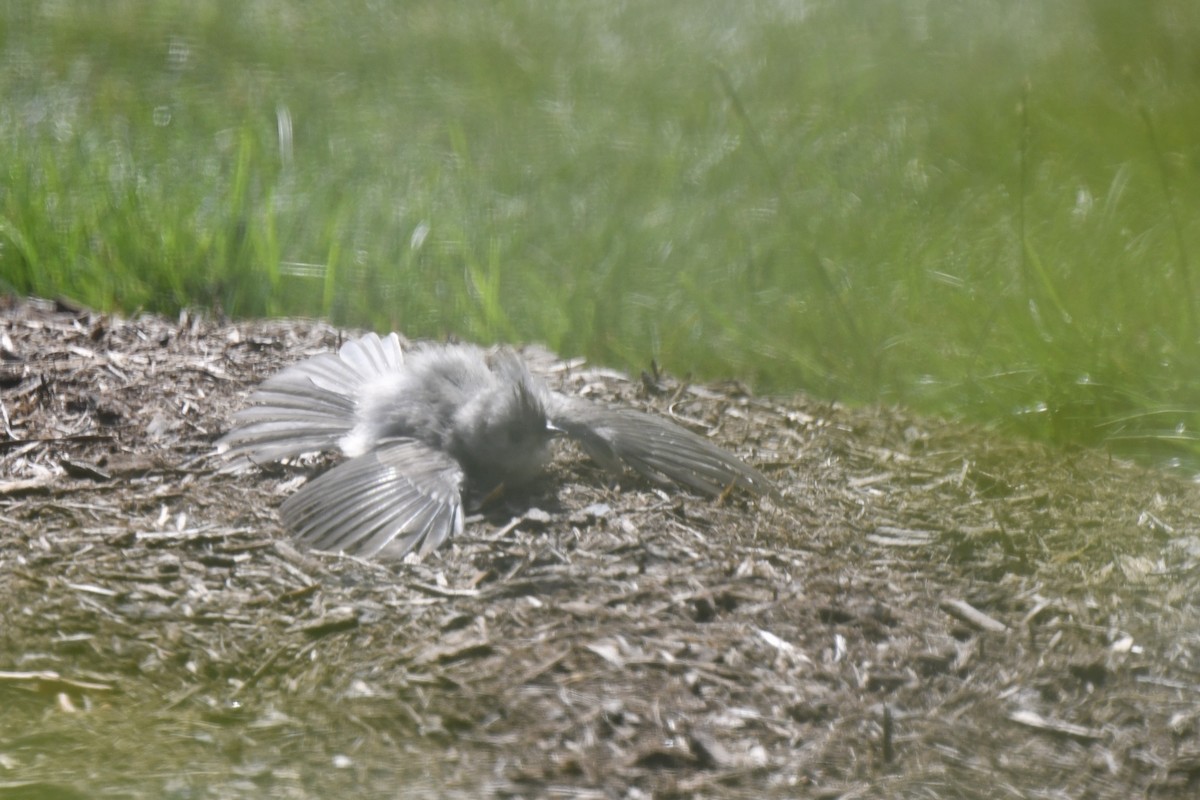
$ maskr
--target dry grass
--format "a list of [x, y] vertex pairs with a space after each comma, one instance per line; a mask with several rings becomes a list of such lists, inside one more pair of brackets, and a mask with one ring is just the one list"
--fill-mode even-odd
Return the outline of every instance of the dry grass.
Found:
[[780, 507], [667, 495], [631, 478], [614, 488], [579, 454], [565, 450], [540, 488], [469, 522], [466, 535], [421, 564], [374, 564], [295, 550], [278, 527], [272, 510], [305, 467], [242, 478], [218, 474], [206, 453], [249, 387], [284, 363], [337, 344], [338, 331], [314, 323], [126, 320], [32, 302], [10, 302], [0, 318], [0, 393], [7, 439], [0, 441], [0, 601], [8, 611], [0, 635], [0, 796], [9, 797], [880, 797], [1192, 797], [1200, 780], [1197, 580], [1200, 513], [1192, 484], [1084, 451], [1065, 454], [890, 410], [851, 411], [807, 400], [751, 398], [735, 386], [685, 387], [664, 378], [627, 381], [605, 371], [563, 367], [557, 378], [564, 387], [698, 421], [777, 480], [787, 498]]

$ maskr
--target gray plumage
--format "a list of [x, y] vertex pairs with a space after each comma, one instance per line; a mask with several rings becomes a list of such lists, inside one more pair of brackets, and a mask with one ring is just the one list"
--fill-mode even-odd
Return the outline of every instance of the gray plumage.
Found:
[[320, 451], [339, 451], [349, 459], [306, 484], [281, 505], [282, 520], [299, 538], [320, 549], [372, 556], [382, 552], [398, 557], [413, 551], [424, 557], [463, 527], [463, 491], [482, 492], [525, 485], [539, 475], [549, 459], [551, 440], [560, 433], [570, 437], [607, 470], [618, 472], [624, 464], [656, 482], [672, 482], [717, 496], [735, 486], [757, 493], [776, 493], [764, 475], [702, 437], [660, 417], [628, 409], [612, 409], [550, 390], [511, 348], [485, 349], [473, 345], [424, 343], [404, 347], [395, 333], [382, 338], [372, 333], [344, 344], [338, 353], [321, 354], [291, 366], [265, 381], [251, 398], [252, 405], [236, 413], [233, 428], [218, 443], [218, 451], [260, 464]]

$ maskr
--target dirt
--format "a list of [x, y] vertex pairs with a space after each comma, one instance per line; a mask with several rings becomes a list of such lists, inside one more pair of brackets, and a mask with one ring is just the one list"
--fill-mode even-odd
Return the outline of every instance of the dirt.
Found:
[[374, 563], [309, 551], [289, 542], [274, 513], [278, 503], [324, 462], [305, 462], [247, 475], [222, 474], [211, 447], [254, 384], [285, 364], [335, 347], [348, 335], [322, 323], [281, 320], [225, 324], [201, 317], [123, 319], [44, 301], [7, 299], [0, 312], [0, 798], [263, 798], [397, 797], [746, 798], [1191, 798], [1200, 793], [1200, 495], [1192, 482], [1090, 451], [1064, 452], [889, 408], [849, 409], [805, 397], [757, 398], [735, 384], [696, 387], [659, 374], [632, 379], [584, 364], [543, 360], [561, 388], [671, 416], [744, 456], [777, 482], [784, 499], [708, 498], [666, 491], [631, 476], [614, 483], [577, 451], [563, 449], [542, 484], [469, 519], [466, 534], [421, 563]]

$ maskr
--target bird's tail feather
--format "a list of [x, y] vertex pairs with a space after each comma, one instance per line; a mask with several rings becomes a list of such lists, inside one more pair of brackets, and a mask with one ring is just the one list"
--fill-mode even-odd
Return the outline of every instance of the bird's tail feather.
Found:
[[363, 385], [382, 376], [397, 373], [403, 366], [403, 353], [399, 337], [394, 333], [382, 338], [372, 333], [343, 345], [337, 354], [322, 354], [289, 367], [266, 381], [250, 399], [251, 405], [235, 414], [233, 428], [217, 442], [218, 451], [232, 458], [243, 457], [255, 463], [273, 462], [311, 452], [334, 450], [357, 423], [357, 406]]

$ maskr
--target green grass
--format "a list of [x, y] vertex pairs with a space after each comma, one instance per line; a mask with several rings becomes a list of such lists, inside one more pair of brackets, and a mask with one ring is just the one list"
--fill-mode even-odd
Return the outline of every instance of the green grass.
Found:
[[1200, 452], [1193, 432], [1200, 423], [1200, 264], [1200, 5], [1193, 1], [873, 0], [598, 3], [552, 0], [398, 3], [168, 0], [94, 3], [25, 1], [0, 4], [0, 286], [128, 310], [212, 306], [234, 315], [323, 315], [341, 323], [481, 340], [541, 340], [560, 350], [635, 369], [655, 358], [674, 372], [747, 379], [762, 391], [804, 390], [853, 402], [880, 400], [1005, 424], [1043, 438], [1186, 456]]

